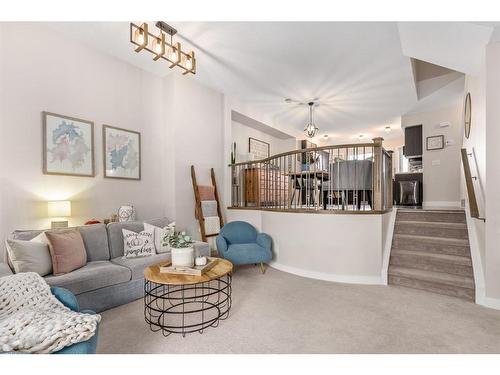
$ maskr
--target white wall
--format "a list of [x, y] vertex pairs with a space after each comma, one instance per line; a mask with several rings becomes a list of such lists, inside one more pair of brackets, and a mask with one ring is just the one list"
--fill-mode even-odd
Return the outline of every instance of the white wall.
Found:
[[[1, 216], [0, 238], [4, 238], [7, 233], [14, 229], [47, 227], [49, 223], [46, 213], [46, 200], [69, 199], [73, 202], [73, 215], [69, 225], [79, 224], [91, 218], [105, 218], [116, 212], [120, 205], [129, 203], [135, 205], [139, 219], [164, 216], [164, 202], [162, 194], [162, 174], [157, 170], [163, 156], [157, 140], [162, 137], [164, 121], [160, 109], [163, 103], [161, 79], [111, 57], [68, 39], [63, 35], [33, 23], [11, 23], [8, 27], [2, 26], [1, 46], [2, 112], [1, 124], [3, 132], [0, 142], [0, 155], [6, 166], [1, 175]], [[48, 111], [93, 121], [95, 138], [94, 144], [96, 177], [75, 177], [42, 175], [42, 111]], [[107, 124], [141, 132], [142, 138], [142, 181], [131, 181], [103, 178], [102, 155], [102, 124]]]
[[[424, 205], [445, 206], [459, 206], [460, 202], [460, 171], [461, 167], [460, 150], [462, 142], [461, 121], [461, 105], [457, 105], [452, 107], [433, 111], [403, 115], [402, 120], [402, 127], [423, 124], [423, 191]], [[445, 142], [451, 140], [455, 143], [452, 145], [445, 145], [445, 149], [428, 151], [426, 149], [426, 137], [444, 134]], [[452, 123], [449, 127], [439, 128], [438, 124], [445, 121]], [[438, 165], [433, 165], [433, 161], [441, 163]]]
[[[389, 239], [386, 237], [388, 216], [382, 215], [343, 215], [287, 213], [266, 211], [234, 210], [228, 210], [229, 221], [240, 220], [248, 221], [260, 231], [267, 233], [273, 238], [273, 246], [274, 256], [271, 266], [275, 268], [303, 276], [333, 281], [354, 283], [373, 284], [383, 284], [382, 272], [383, 249]], [[362, 236], [351, 235], [347, 233], [363, 233]]]
[[187, 231], [199, 239], [199, 226], [194, 215], [195, 204], [190, 171], [191, 164], [195, 166], [198, 185], [211, 185], [210, 168], [214, 168], [221, 201], [224, 202], [223, 175], [226, 168], [224, 164], [223, 119], [223, 95], [209, 88], [200, 85], [193, 80], [183, 76], [176, 75], [171, 77], [173, 90], [173, 107], [167, 125], [173, 127], [173, 136], [164, 147], [170, 147], [173, 151], [175, 163], [174, 187], [175, 193], [175, 216], [177, 227]]
[[500, 309], [500, 202], [498, 198], [498, 193], [500, 190], [500, 148], [498, 142], [500, 138], [500, 72], [499, 68], [500, 64], [500, 43], [494, 43], [487, 46], [486, 53], [486, 130], [486, 172], [487, 176], [486, 185], [486, 205], [487, 209], [486, 232], [485, 271], [486, 297], [495, 300], [496, 307]]
[[[479, 177], [476, 183], [476, 188], [479, 207], [481, 214], [485, 213], [484, 201], [485, 197], [486, 175], [486, 70], [485, 63], [479, 75], [475, 76], [466, 76], [466, 83], [464, 93], [464, 101], [466, 93], [471, 93], [471, 130], [468, 138], [463, 137], [462, 147], [467, 149], [468, 153], [473, 153], [473, 158], [469, 158], [469, 163], [471, 168], [471, 172], [475, 174]], [[462, 198], [465, 198], [466, 192], [464, 188], [462, 191]], [[463, 112], [462, 115], [462, 123], [461, 130], [463, 134]]]
[[247, 161], [248, 152], [249, 148], [248, 143], [250, 137], [266, 142], [270, 144], [270, 155], [274, 155], [280, 153], [295, 150], [296, 142], [295, 138], [281, 139], [264, 132], [245, 125], [235, 121], [232, 121], [231, 133], [232, 137], [232, 142], [236, 142], [237, 151], [236, 154], [236, 162]]
[[[463, 137], [462, 147], [466, 149], [468, 153], [472, 153], [474, 157], [469, 157], [469, 164], [473, 175], [479, 178], [473, 181], [480, 216], [485, 217], [486, 213], [486, 202], [485, 197], [486, 181], [487, 177], [486, 172], [486, 69], [485, 56], [483, 52], [481, 68], [478, 75], [472, 76], [466, 76], [464, 93], [463, 97], [465, 102], [465, 95], [470, 92], [471, 98], [471, 129], [469, 138]], [[468, 196], [467, 193], [463, 168], [461, 168], [461, 182], [460, 198], [465, 201], [466, 212], [468, 217], [469, 231], [472, 252], [475, 253], [478, 260], [475, 266], [476, 275], [484, 284], [486, 240], [485, 235], [486, 226], [484, 222], [470, 217]], [[464, 133], [463, 116], [463, 110], [461, 132]], [[477, 273], [481, 270], [481, 274]]]
[[[70, 225], [78, 225], [91, 218], [105, 218], [116, 212], [121, 204], [132, 204], [137, 208], [138, 219], [166, 216], [176, 220], [180, 229], [185, 229], [198, 236], [198, 226], [194, 216], [194, 196], [191, 183], [190, 164], [196, 165], [200, 184], [210, 183], [210, 168], [214, 166], [220, 187], [223, 182], [223, 95], [197, 83], [196, 78], [173, 73], [165, 78], [158, 77], [75, 41], [58, 32], [35, 23], [12, 23], [8, 28], [0, 22], [0, 102], [1, 106], [0, 149], [0, 240], [14, 229], [41, 229], [50, 225], [46, 207], [46, 200], [69, 199], [73, 202], [73, 215], [70, 219]], [[42, 175], [42, 110], [94, 121], [96, 178]], [[102, 155], [102, 124], [107, 124], [141, 132], [142, 148], [142, 181], [132, 181], [103, 178]], [[26, 42], [35, 38], [35, 42], [26, 49]], [[64, 46], [48, 50], [47, 46]], [[0, 258], [4, 249], [0, 246]]]

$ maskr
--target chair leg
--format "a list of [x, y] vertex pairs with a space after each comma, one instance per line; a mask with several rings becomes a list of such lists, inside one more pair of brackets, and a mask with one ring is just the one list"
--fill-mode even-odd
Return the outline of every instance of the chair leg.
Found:
[[264, 274], [266, 269], [263, 263], [261, 261], [260, 266], [260, 267], [262, 274]]

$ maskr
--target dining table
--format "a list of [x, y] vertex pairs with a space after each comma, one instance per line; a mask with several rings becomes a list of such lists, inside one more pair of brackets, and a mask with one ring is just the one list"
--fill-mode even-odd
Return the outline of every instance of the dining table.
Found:
[[[300, 202], [301, 207], [304, 203], [308, 208], [311, 200], [314, 207], [320, 210], [322, 197], [320, 191], [322, 183], [329, 180], [329, 173], [324, 170], [305, 170], [303, 171], [289, 172], [285, 174], [290, 178], [289, 189], [290, 205], [293, 205], [294, 194], [291, 190], [296, 188], [295, 182], [299, 180], [299, 185], [301, 190], [306, 190], [306, 194], [302, 198]], [[309, 185], [309, 194], [307, 194], [307, 188]]]

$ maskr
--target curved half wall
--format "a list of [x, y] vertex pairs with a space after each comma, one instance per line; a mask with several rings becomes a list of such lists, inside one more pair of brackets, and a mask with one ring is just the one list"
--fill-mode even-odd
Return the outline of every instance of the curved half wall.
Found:
[[254, 210], [233, 210], [229, 209], [227, 215], [228, 221], [240, 220], [249, 222], [261, 232], [268, 233], [273, 239], [273, 247], [274, 257], [270, 266], [283, 271], [306, 277], [337, 282], [364, 284], [386, 284], [387, 265], [392, 239], [392, 230], [395, 211], [382, 214], [334, 214], [292, 213]]

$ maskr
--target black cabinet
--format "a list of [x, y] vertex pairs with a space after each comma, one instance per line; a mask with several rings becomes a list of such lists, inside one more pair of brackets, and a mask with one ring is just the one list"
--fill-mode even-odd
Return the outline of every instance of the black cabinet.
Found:
[[405, 156], [408, 158], [415, 157], [421, 157], [423, 153], [423, 142], [422, 125], [413, 126], [405, 127], [405, 133], [404, 137], [405, 139], [405, 143], [403, 151]]

